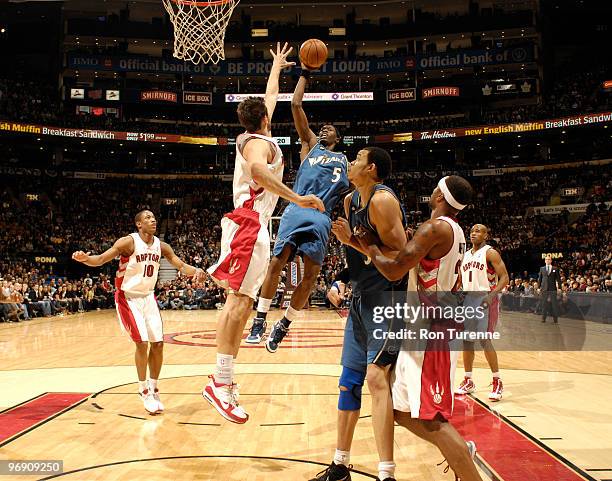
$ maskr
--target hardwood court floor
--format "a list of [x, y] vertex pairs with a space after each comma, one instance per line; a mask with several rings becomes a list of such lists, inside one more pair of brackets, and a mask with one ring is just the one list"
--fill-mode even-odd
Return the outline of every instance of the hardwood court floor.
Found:
[[[341, 348], [344, 320], [335, 311], [311, 310], [292, 329], [291, 336], [273, 356], [261, 346], [242, 346], [236, 371], [241, 388], [241, 401], [252, 417], [246, 425], [238, 426], [224, 421], [199, 394], [214, 363], [214, 330], [217, 311], [163, 311], [166, 337], [165, 360], [160, 387], [167, 412], [154, 418], [145, 414], [137, 394], [132, 344], [120, 331], [113, 310], [0, 326], [0, 412], [43, 393], [85, 393], [80, 404], [70, 401], [64, 413], [0, 442], [0, 459], [62, 459], [67, 473], [60, 479], [81, 480], [307, 480], [329, 463], [335, 446], [338, 362]], [[467, 426], [475, 409], [487, 413], [484, 427], [510, 422], [512, 432], [525, 431], [536, 442], [584, 471], [575, 478], [561, 478], [551, 466], [550, 476], [538, 474], [522, 477], [529, 480], [586, 479], [612, 479], [612, 420], [608, 406], [612, 395], [612, 353], [604, 351], [580, 352], [546, 352], [534, 350], [529, 352], [504, 352], [499, 354], [506, 390], [503, 401], [493, 404], [494, 414], [476, 402], [487, 406], [489, 376], [482, 353], [477, 354], [475, 376], [478, 389], [474, 400], [459, 404], [458, 414]], [[453, 480], [452, 473], [443, 474], [442, 457], [437, 450], [398, 427], [396, 433], [397, 480]], [[370, 400], [367, 389], [350, 459], [357, 471], [352, 477], [355, 481], [374, 479], [377, 458], [370, 420]], [[551, 334], [534, 318], [506, 314], [505, 319], [523, 323], [535, 338]], [[612, 330], [602, 324], [589, 325], [589, 336], [612, 345]], [[501, 458], [492, 460], [510, 465], [521, 459], [521, 453], [490, 454], [515, 456], [512, 462]], [[43, 396], [33, 403], [45, 404], [54, 400]], [[40, 479], [44, 476], [18, 476], [19, 480]], [[280, 310], [270, 314], [271, 321], [280, 318]], [[489, 470], [505, 481], [512, 477]]]

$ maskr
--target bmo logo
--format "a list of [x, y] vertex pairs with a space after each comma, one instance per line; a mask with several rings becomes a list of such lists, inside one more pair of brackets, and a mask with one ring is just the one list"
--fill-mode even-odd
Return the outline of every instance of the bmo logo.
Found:
[[99, 59], [98, 59], [94, 57], [74, 57], [71, 62], [73, 66], [81, 66], [94, 67], [99, 65], [100, 64]]
[[208, 105], [212, 105], [212, 94], [209, 92], [199, 92], [183, 91], [183, 104], [191, 104]]

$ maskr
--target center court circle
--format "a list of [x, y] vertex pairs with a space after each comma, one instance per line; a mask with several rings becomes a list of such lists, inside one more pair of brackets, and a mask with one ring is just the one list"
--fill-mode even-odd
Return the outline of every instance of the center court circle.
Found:
[[[344, 328], [330, 328], [306, 327], [304, 328], [292, 328], [289, 332], [283, 343], [283, 348], [341, 348], [344, 335]], [[216, 347], [215, 338], [217, 332], [213, 329], [207, 329], [203, 330], [186, 331], [164, 334], [164, 342], [170, 344], [203, 347]], [[256, 348], [261, 349], [265, 348], [265, 342], [256, 345], [248, 344], [242, 344], [240, 349], [247, 348]], [[247, 334], [245, 333], [242, 338], [245, 339]]]

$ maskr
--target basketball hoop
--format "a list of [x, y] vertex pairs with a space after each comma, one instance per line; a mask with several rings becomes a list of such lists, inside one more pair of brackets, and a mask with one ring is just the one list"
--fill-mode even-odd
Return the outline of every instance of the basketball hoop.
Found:
[[225, 33], [232, 13], [240, 0], [193, 1], [189, 0], [162, 0], [165, 8], [169, 15], [174, 27], [174, 57], [181, 60], [190, 61], [197, 65], [199, 62], [216, 64], [221, 60], [225, 59], [224, 44]]

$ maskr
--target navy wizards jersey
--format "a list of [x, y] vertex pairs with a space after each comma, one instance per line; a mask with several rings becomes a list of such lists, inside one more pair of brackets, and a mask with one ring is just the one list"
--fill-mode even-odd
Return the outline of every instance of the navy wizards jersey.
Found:
[[[347, 260], [353, 292], [357, 295], [365, 291], [382, 291], [392, 289], [394, 285], [405, 281], [399, 281], [394, 283], [385, 278], [376, 268], [369, 258], [350, 246], [347, 246]], [[358, 226], [364, 226], [376, 234], [375, 228], [371, 224], [369, 218], [369, 206], [374, 194], [374, 192], [363, 209], [360, 204], [360, 197], [359, 193], [356, 189], [352, 195], [349, 207], [349, 222], [352, 232]], [[382, 184], [377, 184], [374, 191], [383, 190], [390, 192], [393, 196], [398, 198], [391, 188]], [[407, 224], [406, 217], [403, 207], [400, 201], [400, 207], [402, 214], [402, 223], [405, 228]]]
[[303, 195], [313, 194], [319, 197], [327, 210], [323, 213], [311, 208], [303, 208], [293, 203], [289, 204], [282, 215], [276, 240], [273, 250], [273, 255], [278, 257], [287, 245], [294, 246], [296, 254], [309, 257], [315, 263], [321, 265], [326, 254], [331, 226], [331, 214], [337, 204], [348, 189], [349, 185], [347, 174], [347, 159], [345, 155], [325, 149], [321, 144], [317, 143], [311, 150], [302, 162], [297, 175], [293, 190], [298, 194]]
[[330, 215], [340, 199], [345, 194], [349, 187], [349, 183], [347, 175], [347, 157], [342, 153], [327, 150], [321, 143], [317, 142], [304, 159], [298, 171], [293, 190], [300, 195], [314, 194], [320, 198], [325, 205], [326, 213]]

